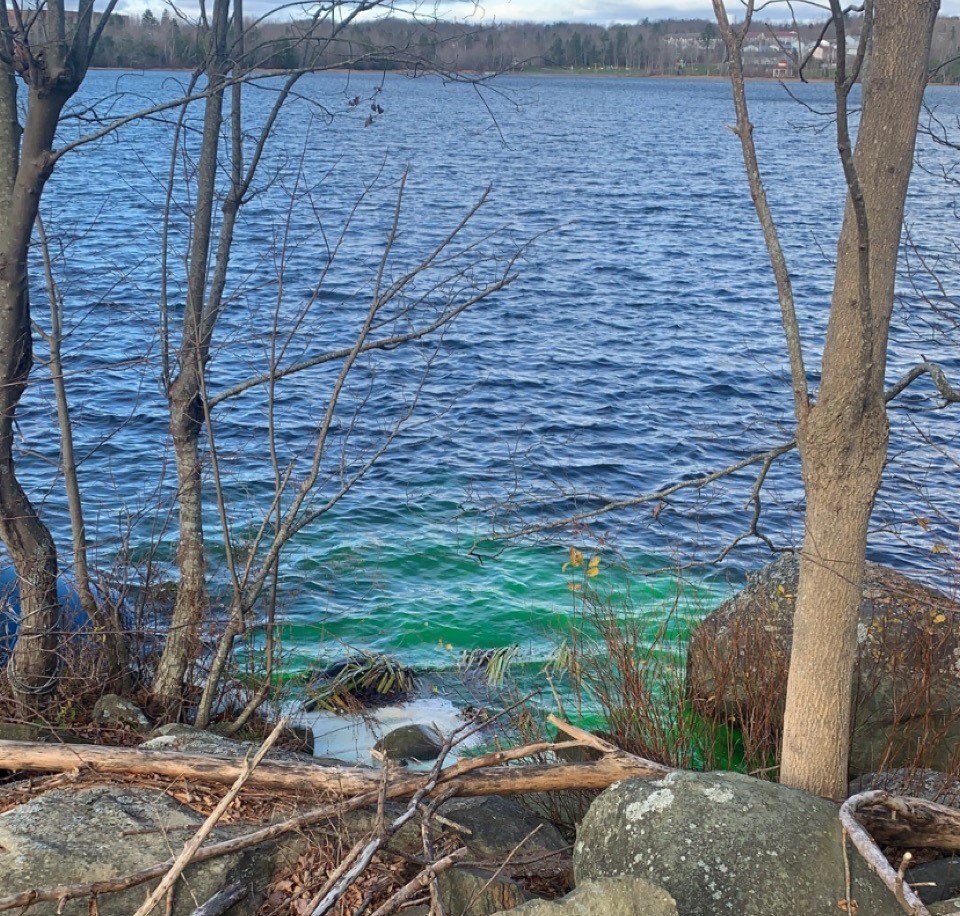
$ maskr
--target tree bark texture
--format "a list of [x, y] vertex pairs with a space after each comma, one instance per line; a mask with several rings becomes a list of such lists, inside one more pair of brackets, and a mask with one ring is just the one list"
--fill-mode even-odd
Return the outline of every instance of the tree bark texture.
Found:
[[[780, 782], [829, 798], [845, 797], [858, 617], [869, 520], [886, 461], [888, 428], [884, 397], [887, 339], [893, 304], [896, 265], [933, 27], [939, 5], [938, 0], [875, 0], [873, 44], [854, 159], [862, 194], [869, 239], [862, 239], [852, 196], [847, 199], [817, 402], [798, 421], [798, 439], [807, 504], [784, 727]], [[869, 244], [869, 302], [863, 303], [864, 280], [860, 268], [861, 246]]]

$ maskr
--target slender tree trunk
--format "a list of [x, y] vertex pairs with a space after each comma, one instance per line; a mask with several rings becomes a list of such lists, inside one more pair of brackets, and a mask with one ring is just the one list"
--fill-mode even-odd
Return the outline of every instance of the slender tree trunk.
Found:
[[213, 13], [211, 57], [208, 72], [209, 85], [218, 89], [206, 99], [189, 265], [187, 298], [179, 357], [179, 371], [169, 389], [170, 425], [178, 477], [179, 540], [177, 558], [180, 579], [170, 627], [151, 693], [158, 711], [169, 717], [178, 711], [183, 701], [184, 676], [199, 650], [200, 630], [207, 604], [203, 526], [202, 473], [200, 443], [203, 420], [200, 373], [205, 370], [209, 341], [205, 313], [217, 170], [224, 97], [224, 81], [228, 68], [226, 49], [229, 20], [229, 0], [216, 0]]
[[[884, 405], [886, 346], [893, 305], [896, 264], [933, 28], [939, 4], [936, 0], [875, 0], [873, 46], [854, 161], [863, 197], [868, 239], [859, 231], [853, 198], [849, 196], [840, 240], [832, 305], [822, 363], [822, 382], [817, 402], [797, 425], [807, 502], [790, 671], [788, 680], [780, 779], [785, 784], [837, 799], [845, 797], [858, 620], [869, 520], [886, 459], [888, 426]], [[860, 257], [869, 243], [869, 301], [864, 308]]]
[[54, 389], [61, 443], [61, 463], [71, 523], [75, 582], [81, 605], [92, 626], [94, 638], [98, 644], [95, 676], [104, 676], [106, 689], [125, 690], [128, 686], [128, 662], [124, 621], [121, 609], [105, 595], [99, 598], [95, 595], [88, 562], [86, 531], [74, 444], [73, 427], [62, 361], [63, 324], [62, 319], [63, 303], [54, 275], [49, 246], [42, 220], [38, 215], [37, 227], [42, 253], [50, 310], [51, 331], [47, 338], [50, 359], [49, 368]]
[[201, 624], [207, 607], [206, 572], [202, 511], [202, 469], [200, 451], [200, 437], [203, 415], [195, 372], [186, 369], [179, 374], [170, 391], [170, 427], [173, 443], [178, 482], [179, 541], [177, 555], [179, 581], [173, 615], [153, 687], [153, 697], [166, 715], [174, 715], [181, 705], [184, 678], [191, 662], [197, 658]]

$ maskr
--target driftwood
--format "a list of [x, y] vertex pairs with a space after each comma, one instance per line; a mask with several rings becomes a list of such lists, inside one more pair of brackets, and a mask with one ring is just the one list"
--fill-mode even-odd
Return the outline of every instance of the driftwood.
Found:
[[[875, 872], [894, 895], [905, 912], [913, 916], [930, 916], [930, 912], [911, 888], [903, 879], [903, 870], [896, 872], [881, 851], [874, 838], [864, 827], [858, 818], [862, 809], [883, 804], [889, 801], [904, 801], [904, 799], [892, 799], [887, 793], [880, 791], [871, 791], [852, 796], [841, 807], [839, 816], [845, 834], [844, 843], [848, 837], [869, 867]], [[960, 815], [960, 811], [953, 814]]]
[[394, 894], [375, 911], [371, 916], [389, 916], [424, 889], [427, 885], [434, 881], [437, 875], [448, 869], [464, 858], [468, 852], [467, 847], [462, 847], [452, 853], [429, 865], [414, 878]]
[[233, 906], [245, 898], [249, 892], [248, 888], [243, 882], [237, 881], [225, 887], [195, 910], [190, 916], [222, 916]]
[[899, 847], [916, 848], [930, 847], [950, 851], [960, 851], [960, 810], [915, 797], [892, 796], [884, 792], [870, 792], [853, 798], [869, 798], [858, 802], [857, 817], [868, 829], [871, 835], [882, 844]]
[[[232, 785], [243, 771], [243, 760], [134, 748], [116, 748], [87, 745], [62, 745], [0, 740], [0, 770], [35, 772], [67, 772], [85, 767], [102, 774], [125, 776], [159, 776], [170, 779]], [[571, 789], [603, 789], [617, 781], [631, 777], [659, 778], [670, 772], [668, 767], [620, 752], [590, 763], [528, 765], [505, 768], [498, 766], [517, 756], [505, 751], [486, 756], [490, 765], [458, 778], [459, 794], [469, 796], [524, 793]], [[381, 780], [380, 771], [361, 767], [335, 767], [273, 761], [261, 763], [248, 779], [247, 787], [297, 795], [331, 793], [344, 797], [352, 797], [376, 790]], [[391, 795], [412, 795], [420, 786], [421, 780], [405, 772], [391, 778]], [[583, 745], [575, 742], [555, 746], [547, 743], [523, 750], [524, 757], [550, 749]], [[440, 783], [458, 777], [457, 765], [446, 769]]]

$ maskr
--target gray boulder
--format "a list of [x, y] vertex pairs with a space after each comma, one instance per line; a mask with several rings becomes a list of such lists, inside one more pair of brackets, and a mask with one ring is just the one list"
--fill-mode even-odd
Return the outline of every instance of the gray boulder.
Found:
[[132, 702], [115, 694], [107, 694], [99, 698], [92, 713], [93, 722], [102, 725], [128, 727], [136, 731], [145, 733], [150, 730], [151, 724], [144, 713]]
[[434, 727], [420, 724], [410, 724], [394, 729], [375, 743], [375, 749], [391, 760], [403, 760], [428, 761], [436, 759], [442, 749], [444, 739]]
[[[254, 753], [260, 747], [259, 743], [235, 740], [212, 732], [181, 724], [168, 724], [155, 729], [140, 747], [150, 750], [167, 750], [193, 754], [214, 756], [235, 759]], [[341, 761], [325, 758], [318, 758], [296, 751], [292, 751], [273, 747], [268, 753], [266, 759], [292, 762], [301, 764], [314, 762], [319, 765], [340, 765]]]
[[470, 850], [472, 858], [499, 863], [510, 857], [514, 860], [537, 859], [543, 867], [552, 865], [551, 871], [568, 867], [569, 859], [565, 860], [559, 855], [568, 849], [569, 844], [553, 824], [529, 810], [517, 799], [500, 796], [490, 796], [482, 798], [453, 799], [445, 803], [441, 810], [443, 816], [464, 830], [461, 840]]
[[515, 916], [677, 916], [678, 910], [674, 900], [667, 892], [640, 878], [624, 877], [585, 882], [563, 898], [553, 901], [538, 900], [529, 902], [511, 911]]
[[440, 898], [446, 913], [456, 916], [486, 916], [515, 907], [533, 898], [520, 885], [496, 870], [455, 866], [439, 874], [437, 880]]
[[960, 897], [945, 901], [931, 904], [928, 908], [932, 916], [954, 916], [954, 914], [960, 914]]
[[[926, 587], [887, 567], [868, 563], [863, 589], [858, 635], [858, 658], [850, 768], [852, 776], [898, 765], [946, 768], [960, 735], [960, 607], [947, 596]], [[695, 707], [705, 716], [724, 721], [765, 721], [772, 735], [781, 725], [800, 565], [795, 554], [785, 554], [753, 577], [748, 586], [699, 623], [690, 641], [687, 663], [688, 690]]]
[[[634, 876], [645, 879], [671, 893], [682, 916], [838, 916], [838, 902], [845, 898], [844, 859], [837, 805], [775, 784], [732, 773], [698, 773], [677, 771], [658, 781], [630, 780], [616, 784], [598, 797], [581, 826], [574, 854], [575, 883], [611, 877]], [[902, 916], [898, 902], [856, 855], [850, 855], [853, 897], [858, 903], [860, 913], [872, 916]]]
[[[204, 818], [161, 792], [120, 786], [99, 786], [85, 789], [51, 791], [0, 815], [0, 897], [53, 884], [83, 884], [121, 877], [168, 860], [201, 824]], [[233, 916], [251, 916], [256, 912], [275, 865], [275, 851], [256, 849], [190, 866], [177, 887], [173, 916], [185, 916], [227, 884], [240, 879], [249, 885], [250, 894], [228, 912]], [[99, 916], [131, 916], [156, 882], [97, 898]], [[32, 904], [29, 912], [35, 916], [86, 916], [90, 910], [89, 900], [81, 899], [67, 903], [61, 911], [56, 902]], [[216, 830], [213, 839], [226, 839], [228, 830]]]

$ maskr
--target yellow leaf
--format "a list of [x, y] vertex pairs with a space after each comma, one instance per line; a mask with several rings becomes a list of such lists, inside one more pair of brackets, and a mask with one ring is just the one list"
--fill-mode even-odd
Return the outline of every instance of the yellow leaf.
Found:
[[453, 651], [454, 647], [451, 643], [447, 643], [445, 647], [447, 651]]
[[571, 547], [569, 551], [569, 564], [575, 568], [579, 568], [583, 562], [583, 555], [581, 551], [574, 547]]
[[925, 517], [918, 517], [916, 520], [916, 524], [924, 530], [926, 530], [929, 528], [930, 520]]
[[595, 555], [589, 560], [588, 568], [592, 569], [600, 567], [601, 559], [599, 555]]
[[577, 592], [581, 591], [582, 587], [581, 583], [573, 582], [569, 582], [567, 586], [569, 590], [573, 592]]
[[589, 577], [596, 577], [600, 571], [599, 567], [596, 566], [592, 566], [587, 569], [586, 574]]
[[946, 552], [947, 548], [945, 544], [941, 543], [937, 543], [933, 545], [932, 552], [935, 554], [941, 554]]
[[933, 618], [933, 622], [938, 624], [945, 622], [946, 618], [945, 614], [940, 613]]

